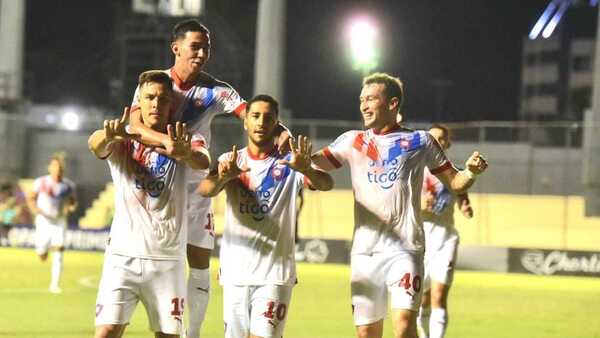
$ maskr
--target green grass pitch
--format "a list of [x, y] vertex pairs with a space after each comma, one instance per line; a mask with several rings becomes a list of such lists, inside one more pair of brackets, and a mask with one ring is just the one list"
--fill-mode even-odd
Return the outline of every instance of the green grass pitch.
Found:
[[[446, 337], [493, 337], [553, 338], [576, 337], [587, 338], [600, 337], [600, 280], [592, 278], [557, 277], [458, 271], [450, 298], [450, 325]], [[98, 253], [66, 252], [62, 286], [65, 293], [57, 295], [47, 293], [50, 274], [50, 262], [40, 263], [32, 250], [0, 248], [0, 337], [47, 338], [70, 338], [93, 337], [93, 324], [96, 290], [103, 257]], [[346, 338], [355, 336], [351, 318], [349, 300], [349, 267], [340, 265], [298, 264], [300, 284], [294, 289], [285, 338]], [[203, 332], [203, 337], [222, 337], [221, 288], [214, 279], [209, 309]], [[145, 312], [139, 304], [130, 326], [126, 330], [125, 337], [149, 337]], [[392, 337], [390, 323], [386, 322], [385, 337]], [[216, 259], [212, 264], [213, 278], [218, 265]]]

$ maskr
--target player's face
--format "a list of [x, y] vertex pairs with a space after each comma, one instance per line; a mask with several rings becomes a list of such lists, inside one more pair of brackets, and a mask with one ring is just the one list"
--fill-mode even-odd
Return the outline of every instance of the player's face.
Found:
[[448, 133], [447, 134], [444, 130], [437, 128], [431, 128], [429, 132], [437, 141], [440, 145], [443, 150], [447, 150], [450, 146], [451, 144]]
[[248, 134], [249, 141], [256, 145], [261, 146], [273, 141], [276, 128], [278, 124], [278, 118], [274, 111], [272, 111], [270, 103], [262, 101], [257, 101], [252, 103], [247, 112], [244, 121], [244, 126]]
[[162, 131], [165, 129], [169, 119], [169, 111], [171, 106], [172, 94], [171, 90], [161, 83], [151, 82], [146, 82], [141, 89], [140, 100], [139, 102], [144, 125], [158, 131]]
[[361, 111], [365, 127], [379, 129], [392, 124], [396, 124], [397, 113], [391, 110], [391, 103], [385, 96], [384, 92], [385, 84], [374, 83], [363, 86], [360, 96], [360, 111]]
[[48, 169], [50, 176], [57, 178], [59, 178], [63, 176], [64, 170], [63, 166], [61, 162], [55, 159], [54, 159], [49, 162]]
[[203, 68], [210, 56], [210, 38], [208, 35], [201, 32], [193, 32], [187, 31], [185, 37], [176, 41], [172, 46], [172, 50], [176, 58], [175, 62], [184, 66], [188, 69], [190, 73], [195, 74], [199, 73]]

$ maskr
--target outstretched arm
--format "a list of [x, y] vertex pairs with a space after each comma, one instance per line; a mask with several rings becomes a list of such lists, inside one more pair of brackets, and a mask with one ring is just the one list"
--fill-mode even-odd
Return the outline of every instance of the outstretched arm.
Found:
[[205, 197], [214, 197], [223, 189], [228, 182], [238, 177], [242, 173], [250, 170], [247, 168], [239, 168], [237, 164], [237, 148], [234, 144], [232, 150], [232, 155], [229, 160], [219, 162], [218, 167], [209, 174], [206, 178], [202, 180], [198, 188], [198, 192]]
[[435, 176], [447, 187], [452, 191], [456, 193], [462, 193], [468, 190], [472, 186], [475, 181], [475, 177], [485, 171], [488, 165], [485, 159], [478, 152], [474, 152], [466, 162], [466, 169], [459, 171], [452, 166], [448, 168]]
[[297, 147], [294, 142], [290, 137], [289, 142], [289, 147], [291, 151], [291, 156], [290, 160], [280, 160], [279, 163], [288, 165], [291, 168], [303, 174], [310, 182], [310, 186], [316, 190], [327, 191], [333, 189], [333, 180], [329, 174], [321, 170], [315, 169], [312, 165], [311, 157], [312, 145], [306, 136], [298, 135]]
[[111, 148], [112, 144], [123, 141], [132, 136], [125, 131], [126, 123], [130, 112], [129, 107], [125, 107], [123, 115], [121, 119], [105, 120], [103, 125], [103, 129], [96, 130], [88, 139], [88, 146], [91, 152], [98, 158], [103, 159], [110, 155]]

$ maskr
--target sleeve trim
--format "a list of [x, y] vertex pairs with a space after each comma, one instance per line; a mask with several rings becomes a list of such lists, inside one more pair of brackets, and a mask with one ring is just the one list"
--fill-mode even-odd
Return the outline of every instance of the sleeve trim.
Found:
[[233, 110], [233, 114], [238, 118], [242, 117], [241, 116], [241, 115], [246, 108], [246, 102], [244, 102], [239, 105]]
[[335, 168], [339, 168], [343, 166], [342, 165], [335, 157], [331, 152], [329, 148], [330, 147], [326, 147], [324, 148], [323, 149], [323, 154]]

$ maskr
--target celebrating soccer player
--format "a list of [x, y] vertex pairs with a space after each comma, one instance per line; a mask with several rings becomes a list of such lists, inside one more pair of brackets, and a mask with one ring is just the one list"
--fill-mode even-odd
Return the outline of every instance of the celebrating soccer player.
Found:
[[148, 147], [131, 138], [125, 130], [129, 112], [127, 107], [122, 118], [104, 121], [104, 127], [91, 135], [89, 141], [90, 150], [100, 159], [107, 159], [115, 187], [115, 213], [112, 224], [96, 304], [96, 338], [121, 337], [138, 301], [142, 300], [148, 314], [150, 326], [156, 337], [179, 337], [183, 332], [183, 311], [185, 303], [185, 272], [186, 229], [185, 224], [187, 198], [184, 168], [205, 169], [209, 166], [208, 152], [202, 146], [204, 139], [197, 135], [191, 137], [183, 123], [168, 124], [173, 94], [172, 82], [169, 76], [161, 71], [147, 71], [139, 76], [139, 105], [142, 119], [145, 126], [168, 135], [165, 149]]
[[[173, 79], [173, 89], [174, 93], [171, 114], [171, 121], [179, 121], [187, 123], [188, 129], [193, 135], [199, 134], [206, 138], [206, 147], [210, 146], [211, 132], [210, 126], [213, 118], [220, 114], [232, 114], [239, 117], [245, 108], [245, 102], [230, 85], [215, 78], [202, 70], [210, 58], [210, 31], [198, 21], [191, 19], [177, 23], [173, 28], [171, 50], [175, 58], [173, 68], [163, 71]], [[209, 264], [211, 251], [214, 247], [214, 225], [210, 199], [195, 193], [199, 183], [206, 175], [206, 171], [193, 171], [188, 174], [187, 190], [188, 194], [188, 234], [187, 257], [190, 269], [187, 282], [188, 328], [186, 332], [186, 338], [198, 338], [209, 300], [210, 284]], [[144, 144], [167, 148], [169, 140], [167, 135], [147, 127], [143, 124], [138, 110], [139, 88], [137, 88], [132, 104], [131, 121], [132, 132], [139, 134]], [[286, 148], [289, 135], [286, 128], [279, 125], [276, 132], [279, 136], [279, 150]]]
[[[449, 191], [436, 176], [431, 174], [429, 170], [425, 169], [422, 197], [421, 210], [426, 245], [425, 252], [425, 275], [423, 287], [424, 292], [417, 322], [420, 338], [443, 338], [448, 323], [447, 300], [455, 269], [459, 239], [459, 235], [454, 225], [454, 207], [456, 203], [464, 216], [470, 218], [474, 215], [467, 193], [455, 194]], [[451, 145], [450, 134], [448, 127], [435, 123], [428, 132], [437, 140], [442, 149], [446, 151]]]
[[486, 170], [487, 162], [476, 152], [466, 161], [466, 170], [458, 171], [447, 158], [436, 140], [427, 131], [416, 131], [404, 128], [397, 121], [403, 98], [403, 86], [399, 79], [383, 73], [376, 73], [365, 78], [360, 96], [360, 108], [366, 130], [346, 132], [331, 144], [313, 155], [313, 161], [323, 169], [330, 170], [346, 165], [350, 166], [355, 203], [355, 226], [353, 244], [351, 252], [351, 285], [353, 314], [358, 338], [380, 338], [383, 333], [383, 319], [387, 311], [388, 292], [391, 296], [392, 320], [396, 337], [416, 337], [416, 315], [422, 298], [424, 237], [420, 211], [420, 201], [424, 167], [428, 168], [450, 191], [465, 191], [475, 182], [475, 176]]
[[238, 151], [234, 145], [232, 152], [220, 156], [218, 165], [200, 185], [199, 192], [205, 196], [214, 196], [224, 189], [227, 195], [224, 231], [220, 254], [220, 282], [223, 286], [225, 338], [278, 338], [282, 337], [290, 302], [292, 288], [296, 282], [294, 232], [298, 191], [305, 185], [316, 190], [330, 190], [334, 183], [329, 175], [311, 166], [311, 145], [307, 137], [299, 136], [297, 144], [290, 140], [291, 153], [283, 156], [277, 152], [275, 140], [278, 123], [278, 104], [271, 96], [259, 95], [250, 100], [246, 109], [244, 125], [248, 135], [247, 147]]

